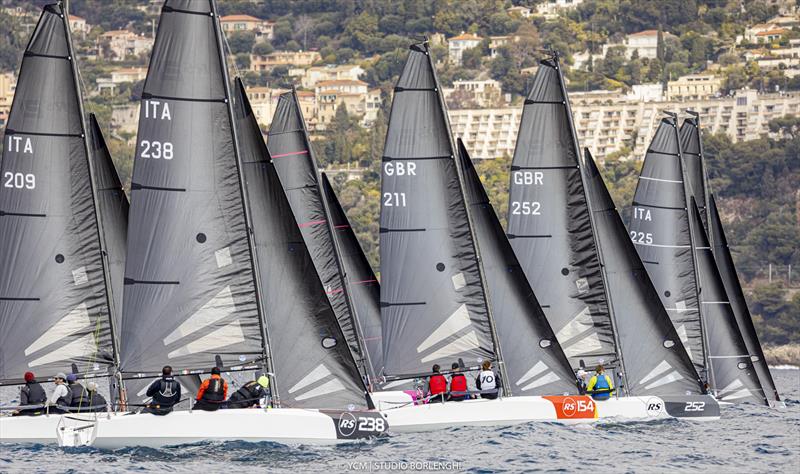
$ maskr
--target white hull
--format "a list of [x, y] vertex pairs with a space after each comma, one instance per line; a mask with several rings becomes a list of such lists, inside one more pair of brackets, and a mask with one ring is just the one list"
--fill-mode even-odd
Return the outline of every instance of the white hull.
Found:
[[[6, 417], [0, 417], [0, 444], [16, 444], [20, 443], [43, 444], [58, 444], [57, 432], [61, 424], [63, 427], [62, 414], [48, 414], [50, 415], [32, 416]], [[109, 415], [105, 413], [79, 414], [68, 415], [73, 418], [92, 421], [99, 417], [108, 417]], [[111, 414], [110, 416], [120, 416]]]
[[[668, 418], [690, 418], [698, 420], [719, 420], [719, 408], [715, 400], [709, 396], [665, 397], [621, 397], [598, 402], [586, 396], [561, 396], [555, 397], [521, 396], [492, 400], [480, 399], [457, 402], [435, 403], [420, 405], [411, 404], [381, 410], [394, 432], [412, 432], [433, 430], [458, 426], [485, 426], [510, 425], [531, 422], [547, 422], [573, 424], [580, 423], [592, 423], [601, 420], [628, 421], [644, 421]], [[685, 412], [687, 408], [696, 411]]]

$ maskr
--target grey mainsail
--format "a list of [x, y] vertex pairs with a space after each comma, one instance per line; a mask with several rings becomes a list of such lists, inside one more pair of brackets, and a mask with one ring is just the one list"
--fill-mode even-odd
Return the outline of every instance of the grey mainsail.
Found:
[[587, 148], [585, 152], [584, 167], [587, 194], [589, 199], [603, 272], [609, 295], [609, 301], [621, 352], [623, 354], [627, 391], [632, 396], [652, 395], [684, 395], [688, 393], [703, 393], [703, 384], [685, 350], [672, 323], [659, 298], [658, 294], [639, 257], [593, 158]]
[[733, 312], [762, 387], [764, 391], [764, 395], [771, 404], [781, 401], [768, 366], [755, 328], [746, 301], [737, 273], [715, 201], [715, 197], [712, 193], [709, 197], [709, 233], [715, 237], [712, 243], [713, 254]]
[[90, 155], [83, 116], [78, 76], [65, 13], [59, 3], [45, 6], [25, 51], [14, 99], [6, 128], [0, 175], [0, 308], [0, 384], [19, 383], [25, 371], [34, 371], [41, 380], [68, 370], [73, 363], [84, 376], [106, 376], [115, 360], [107, 288], [91, 173]]
[[499, 342], [503, 349], [503, 361], [511, 395], [578, 394], [575, 375], [548, 322], [540, 305], [523, 272], [463, 143], [459, 138], [458, 143], [466, 197], [468, 203], [490, 297], [493, 317]]
[[511, 170], [508, 222], [508, 238], [543, 309], [574, 369], [581, 364], [592, 365], [600, 362], [619, 367], [616, 344], [610, 315], [579, 163], [580, 156], [569, 105], [557, 56], [541, 62], [525, 104]]
[[687, 191], [696, 201], [701, 214], [702, 222], [705, 230], [709, 233], [707, 202], [707, 183], [702, 144], [699, 127], [699, 114], [689, 111], [691, 117], [684, 120], [680, 128], [680, 136], [683, 159], [688, 186]]
[[374, 379], [376, 375], [368, 359], [370, 355], [363, 349], [363, 341], [354, 309], [354, 305], [337, 250], [330, 219], [321, 192], [318, 165], [309, 140], [301, 110], [295, 90], [280, 95], [268, 136], [268, 146], [283, 187], [311, 255], [316, 271], [321, 279], [346, 339], [364, 374]]
[[98, 123], [94, 114], [90, 114], [89, 136], [92, 149], [91, 155], [94, 162], [94, 176], [97, 199], [97, 210], [103, 225], [103, 235], [111, 292], [113, 299], [113, 328], [120, 328], [126, 248], [129, 203]]
[[382, 163], [381, 213], [380, 217], [381, 305], [385, 374], [400, 377], [429, 372], [434, 362], [445, 368], [460, 358], [469, 366], [496, 357], [487, 302], [462, 189], [447, 117], [427, 43], [411, 45], [408, 58], [396, 85]]
[[221, 33], [213, 1], [167, 0], [163, 7], [142, 97], [136, 156], [133, 171], [123, 306], [121, 368], [128, 376], [159, 372], [164, 364], [172, 365], [176, 373], [208, 370], [220, 356], [225, 367], [255, 365], [265, 354], [238, 164]]
[[721, 400], [735, 402], [747, 401], [768, 404], [746, 346], [741, 334], [722, 281], [706, 234], [702, 227], [700, 212], [695, 203], [694, 198], [690, 198], [690, 212], [692, 239], [695, 252], [701, 310], [708, 347], [708, 358], [710, 369], [710, 385], [715, 395]]
[[633, 202], [633, 214], [629, 228], [629, 234], [671, 320], [699, 375], [707, 381], [707, 355], [698, 299], [698, 283], [696, 277], [688, 210], [688, 204], [684, 186], [684, 176], [679, 135], [674, 115], [662, 119], [647, 151]]
[[375, 375], [380, 375], [383, 367], [383, 355], [380, 310], [380, 285], [339, 202], [325, 173], [321, 173], [322, 195], [325, 200], [343, 268], [343, 275], [347, 278], [354, 311], [356, 315], [364, 345], [369, 355], [369, 361]]
[[270, 366], [275, 375], [271, 393], [281, 406], [306, 408], [311, 407], [346, 408], [350, 405], [362, 406], [369, 403], [365, 397], [366, 391], [347, 343], [328, 299], [322, 283], [315, 271], [311, 256], [261, 134], [241, 81], [237, 79], [234, 100], [243, 172], [252, 220], [253, 242], [256, 254], [260, 288], [265, 310], [266, 332], [269, 342]]

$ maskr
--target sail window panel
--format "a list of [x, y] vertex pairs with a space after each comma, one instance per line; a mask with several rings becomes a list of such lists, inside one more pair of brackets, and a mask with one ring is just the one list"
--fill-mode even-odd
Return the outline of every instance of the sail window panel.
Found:
[[[209, 15], [188, 14], [179, 12], [164, 12], [161, 16], [144, 89], [144, 93], [159, 97], [169, 97], [198, 100], [222, 100], [225, 96], [225, 87], [222, 79], [222, 73], [214, 27], [214, 18]], [[182, 2], [168, 2], [168, 5], [177, 4], [174, 8], [189, 9], [195, 11], [208, 11], [210, 5], [202, 1]]]
[[[34, 56], [24, 58], [17, 82], [12, 109], [5, 129], [20, 132], [80, 136], [82, 132], [80, 114], [75, 91], [71, 63], [67, 60]], [[8, 136], [4, 146], [8, 146]]]

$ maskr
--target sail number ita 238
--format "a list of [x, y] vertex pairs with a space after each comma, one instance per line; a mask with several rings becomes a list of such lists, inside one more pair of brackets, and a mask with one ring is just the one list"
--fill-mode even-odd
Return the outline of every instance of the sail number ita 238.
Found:
[[[152, 140], [141, 140], [139, 145], [140, 149], [139, 157], [145, 158], [171, 160], [174, 156], [174, 148], [171, 142]], [[151, 120], [163, 120], [172, 121], [171, 110], [168, 102], [153, 100], [144, 100], [144, 118]]]

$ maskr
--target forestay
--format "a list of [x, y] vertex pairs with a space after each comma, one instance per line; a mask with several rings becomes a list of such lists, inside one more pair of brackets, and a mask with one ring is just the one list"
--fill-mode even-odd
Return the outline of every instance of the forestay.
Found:
[[671, 116], [662, 119], [647, 151], [633, 202], [633, 214], [629, 229], [630, 236], [665, 308], [668, 312], [679, 337], [700, 376], [707, 381], [706, 351], [700, 315], [697, 286], [686, 196], [684, 188], [684, 177], [680, 143], [675, 118]]
[[448, 121], [427, 43], [411, 45], [408, 58], [395, 88], [382, 165], [381, 214], [380, 218], [381, 300], [385, 373], [394, 376], [428, 373], [435, 362], [445, 368], [460, 358], [470, 367], [485, 359], [495, 359], [487, 306], [454, 153]]
[[603, 273], [608, 290], [610, 306], [623, 359], [628, 393], [633, 396], [654, 395], [681, 395], [703, 393], [703, 384], [686, 352], [672, 323], [638, 255], [592, 156], [585, 150], [584, 168], [587, 194], [590, 202], [597, 242], [601, 257]]
[[772, 403], [781, 401], [768, 366], [741, 287], [738, 279], [736, 270], [713, 195], [709, 195], [709, 231], [714, 237], [712, 251], [731, 307], [760, 383], [766, 399]]
[[163, 364], [171, 364], [176, 372], [208, 370], [219, 355], [225, 367], [247, 365], [263, 357], [261, 325], [257, 305], [234, 139], [228, 104], [229, 87], [226, 83], [219, 27], [211, 1], [167, 0], [163, 8], [141, 101], [139, 129], [132, 181], [122, 326], [122, 370], [128, 373], [159, 373]]
[[690, 214], [693, 245], [695, 249], [701, 311], [708, 344], [708, 358], [711, 375], [710, 384], [715, 396], [724, 401], [752, 401], [767, 404], [746, 346], [739, 331], [737, 323], [716, 265], [708, 239], [703, 229], [699, 211], [695, 203], [694, 198], [690, 198]]
[[508, 222], [508, 237], [531, 286], [536, 293], [548, 319], [573, 368], [601, 363], [618, 366], [617, 353], [609, 310], [580, 169], [579, 151], [571, 118], [571, 113], [557, 57], [541, 62], [525, 103], [511, 170]]
[[380, 285], [348, 220], [346, 215], [339, 202], [326, 175], [321, 173], [322, 195], [328, 209], [336, 243], [343, 269], [343, 276], [348, 279], [349, 292], [353, 305], [353, 310], [356, 315], [364, 345], [369, 356], [369, 361], [375, 375], [380, 375], [383, 367], [383, 355], [380, 313]]
[[320, 279], [315, 272], [312, 258], [284, 191], [241, 82], [237, 80], [234, 101], [244, 178], [252, 218], [253, 241], [256, 251], [259, 288], [263, 303], [271, 361], [270, 368], [274, 373], [272, 393], [281, 406], [300, 408], [333, 408], [346, 409], [349, 405], [362, 406], [368, 404], [363, 383]]
[[107, 374], [114, 359], [108, 302], [90, 168], [75, 61], [69, 42], [66, 19], [60, 4], [45, 6], [25, 51], [5, 134], [0, 176], [0, 384], [21, 382], [24, 371], [34, 371], [41, 380], [69, 370], [73, 363], [87, 376]]
[[472, 219], [475, 237], [480, 254], [499, 343], [503, 349], [504, 375], [508, 377], [507, 383], [512, 395], [578, 394], [575, 375], [548, 322], [540, 305], [523, 272], [463, 143], [459, 139], [458, 143], [466, 197]]
[[296, 217], [316, 270], [324, 285], [326, 293], [355, 359], [363, 366], [365, 375], [375, 376], [365, 358], [358, 324], [349, 292], [349, 285], [345, 284], [344, 273], [337, 251], [330, 220], [321, 194], [318, 167], [308, 136], [296, 93], [293, 91], [280, 95], [268, 136], [268, 147], [293, 213]]

